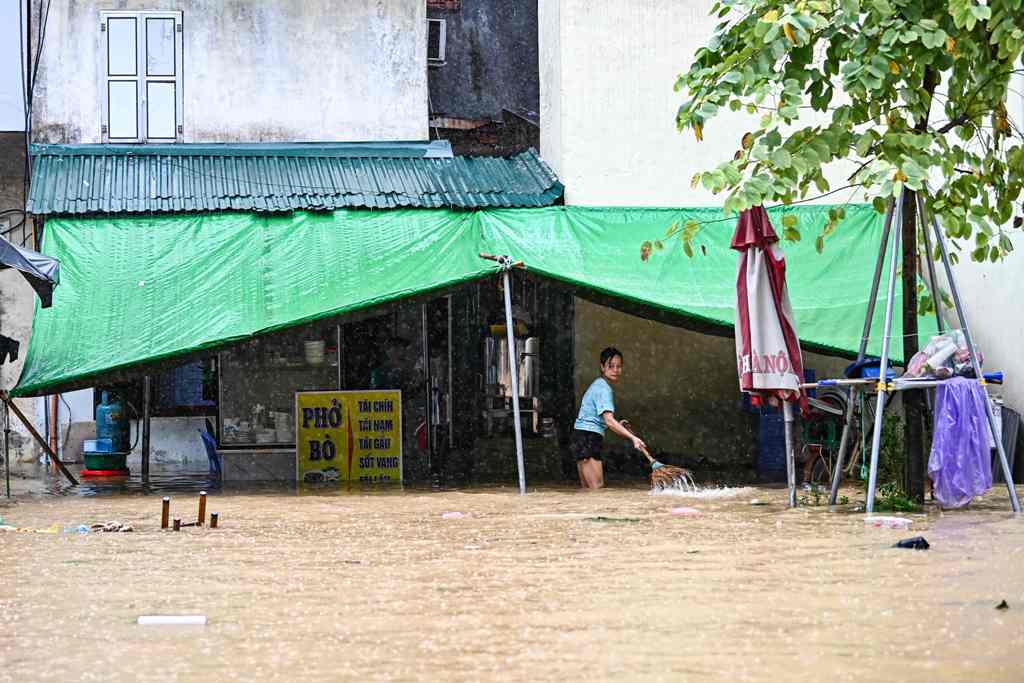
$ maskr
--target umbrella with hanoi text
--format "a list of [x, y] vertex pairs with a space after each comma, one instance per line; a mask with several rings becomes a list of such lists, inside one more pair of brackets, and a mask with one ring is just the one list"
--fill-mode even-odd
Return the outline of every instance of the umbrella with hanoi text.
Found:
[[795, 506], [796, 496], [792, 427], [792, 402], [800, 402], [802, 410], [806, 408], [806, 398], [800, 386], [803, 381], [802, 357], [786, 286], [784, 254], [778, 244], [778, 238], [763, 207], [758, 206], [741, 213], [730, 247], [740, 252], [737, 276], [737, 306], [735, 328], [738, 373], [741, 391], [751, 394], [755, 404], [782, 401], [785, 423], [787, 476], [790, 506]]

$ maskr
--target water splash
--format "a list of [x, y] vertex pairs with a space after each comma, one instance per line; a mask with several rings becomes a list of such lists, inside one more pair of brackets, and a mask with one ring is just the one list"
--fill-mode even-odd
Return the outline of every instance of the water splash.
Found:
[[673, 485], [655, 484], [651, 489], [648, 495], [657, 496], [669, 496], [702, 499], [710, 499], [731, 498], [748, 493], [753, 490], [749, 487], [714, 487], [704, 488], [697, 485], [689, 475], [683, 475], [673, 481]]
[[700, 490], [689, 472], [681, 469], [671, 480], [671, 484], [667, 484], [664, 480], [652, 477], [652, 491], [677, 491], [689, 493], [694, 493]]

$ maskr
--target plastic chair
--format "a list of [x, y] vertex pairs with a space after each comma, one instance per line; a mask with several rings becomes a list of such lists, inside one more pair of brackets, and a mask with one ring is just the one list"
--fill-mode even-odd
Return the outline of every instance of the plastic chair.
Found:
[[213, 436], [208, 432], [201, 429], [198, 429], [208, 456], [210, 470], [210, 474], [215, 474], [219, 479], [222, 475], [220, 459], [217, 453], [217, 445]]

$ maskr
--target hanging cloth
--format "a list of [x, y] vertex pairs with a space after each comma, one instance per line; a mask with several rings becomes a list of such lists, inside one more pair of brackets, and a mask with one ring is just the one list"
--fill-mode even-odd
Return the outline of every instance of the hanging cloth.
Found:
[[957, 508], [968, 504], [973, 498], [986, 492], [992, 485], [992, 472], [990, 452], [990, 434], [985, 403], [987, 397], [983, 388], [975, 379], [954, 378], [939, 385], [937, 389], [933, 439], [928, 468], [936, 498], [944, 508]]

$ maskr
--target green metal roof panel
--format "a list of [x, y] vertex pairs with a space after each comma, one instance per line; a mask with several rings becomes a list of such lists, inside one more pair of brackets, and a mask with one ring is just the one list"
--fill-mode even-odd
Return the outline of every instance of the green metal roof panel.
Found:
[[251, 211], [332, 210], [342, 208], [432, 208], [541, 207], [553, 204], [563, 195], [563, 185], [533, 149], [511, 158], [454, 157], [443, 140], [429, 143], [327, 143], [207, 145], [33, 145], [33, 178], [27, 211], [39, 215], [63, 215], [218, 211], [222, 210]]

